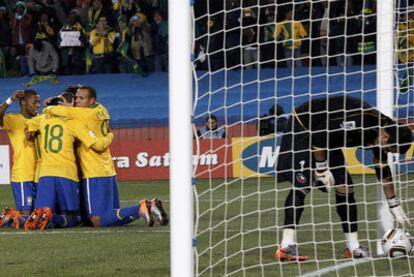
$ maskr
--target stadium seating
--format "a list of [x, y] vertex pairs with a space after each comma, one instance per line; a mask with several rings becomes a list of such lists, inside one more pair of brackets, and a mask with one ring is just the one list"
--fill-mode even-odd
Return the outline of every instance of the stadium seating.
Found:
[[[201, 126], [208, 111], [215, 113], [220, 121], [226, 111], [229, 124], [240, 120], [242, 108], [244, 120], [256, 118], [257, 114], [265, 114], [273, 104], [274, 95], [278, 95], [286, 113], [290, 113], [292, 105], [296, 105], [312, 97], [325, 92], [340, 94], [346, 91], [350, 94], [363, 98], [371, 104], [375, 106], [375, 71], [371, 65], [361, 70], [361, 67], [349, 67], [346, 75], [342, 67], [331, 67], [329, 80], [324, 74], [325, 69], [316, 67], [310, 69], [306, 68], [297, 68], [293, 73], [290, 69], [282, 68], [277, 70], [278, 80], [276, 84], [272, 78], [275, 71], [273, 69], [232, 71], [218, 71], [210, 78], [201, 78], [199, 90], [199, 100], [196, 110], [196, 124]], [[43, 98], [59, 94], [67, 85], [80, 84], [89, 85], [96, 88], [98, 93], [98, 100], [107, 107], [111, 114], [112, 119], [111, 128], [163, 127], [168, 127], [168, 73], [154, 73], [145, 78], [137, 74], [116, 74], [65, 76], [59, 77], [59, 84], [54, 86], [46, 81], [32, 87], [39, 92]], [[22, 85], [28, 78], [16, 78], [0, 79], [0, 86], [4, 100], [16, 88], [26, 88]], [[18, 105], [13, 105], [10, 111], [18, 111]], [[408, 100], [402, 96], [398, 101], [403, 103]], [[288, 95], [293, 85], [294, 97]], [[206, 95], [211, 86], [214, 94]], [[240, 86], [241, 79], [247, 85]], [[225, 101], [227, 105], [226, 110], [222, 108]], [[198, 76], [202, 76], [203, 72], [198, 72]], [[293, 82], [292, 74], [296, 77]], [[405, 110], [400, 113], [411, 112]], [[363, 88], [364, 95], [360, 94]], [[261, 77], [256, 79], [257, 75]]]

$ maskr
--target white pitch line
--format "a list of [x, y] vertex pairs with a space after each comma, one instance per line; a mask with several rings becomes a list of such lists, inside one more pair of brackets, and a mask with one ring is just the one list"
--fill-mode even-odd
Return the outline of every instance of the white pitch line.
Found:
[[319, 270], [304, 274], [305, 275], [299, 275], [302, 277], [309, 277], [320, 276], [324, 274], [326, 274], [330, 272], [343, 269], [349, 267], [368, 262], [376, 260], [373, 258], [363, 258], [361, 259], [355, 260], [355, 259], [345, 262], [330, 266]]
[[30, 232], [0, 232], [0, 236], [26, 235], [50, 235], [73, 234], [100, 234], [123, 233], [170, 233], [169, 229], [159, 230], [161, 229], [140, 229], [122, 230], [107, 229], [103, 230], [68, 230], [64, 230], [60, 231], [56, 230], [36, 231]]
[[[74, 229], [61, 229], [41, 231], [27, 232], [0, 232], [0, 236], [27, 235], [49, 235], [72, 234], [95, 234], [118, 233], [170, 233], [170, 229], [154, 229], [146, 228], [140, 229], [131, 227], [127, 229], [119, 230], [121, 229], [112, 229], [112, 227], [108, 227], [103, 229], [86, 230], [82, 230], [78, 228]], [[327, 228], [319, 229], [303, 228], [298, 230], [299, 232], [320, 231], [330, 231], [339, 232], [342, 230], [338, 228], [332, 229]], [[273, 233], [277, 231], [276, 229], [268, 230], [244, 229], [243, 232], [259, 231], [265, 233]], [[232, 233], [236, 232], [240, 232], [240, 229], [228, 229], [227, 231]], [[221, 230], [216, 229], [211, 232], [214, 233], [221, 233], [225, 230], [221, 229]], [[376, 229], [361, 229], [358, 231], [376, 231]]]
[[[208, 203], [213, 202], [217, 202], [230, 201], [234, 199], [230, 198], [226, 199], [222, 198], [216, 198], [214, 199], [201, 199], [197, 200], [200, 202], [204, 202]], [[372, 203], [367, 203], [370, 204], [375, 204], [373, 203], [379, 200], [375, 197], [359, 197], [362, 199], [357, 199], [357, 203], [362, 204], [366, 201], [372, 201]], [[285, 198], [278, 198], [280, 199], [272, 198], [260, 198], [260, 201], [277, 201], [275, 200], [281, 201], [285, 201]], [[243, 199], [243, 201], [248, 202], [258, 202], [258, 199], [253, 199], [253, 197], [250, 197], [246, 199]], [[312, 197], [311, 199], [315, 201], [316, 200], [328, 200], [328, 196], [326, 197]], [[409, 198], [405, 199], [399, 199], [403, 202], [409, 202], [414, 201], [414, 198]], [[164, 202], [169, 202], [169, 200], [161, 200]], [[238, 195], [239, 199], [237, 200], [241, 200], [240, 197], [242, 195]], [[309, 203], [305, 205], [311, 205], [311, 203]], [[127, 200], [121, 200], [121, 202], [125, 201]], [[330, 204], [327, 201], [326, 204]], [[322, 204], [317, 204], [320, 205]]]

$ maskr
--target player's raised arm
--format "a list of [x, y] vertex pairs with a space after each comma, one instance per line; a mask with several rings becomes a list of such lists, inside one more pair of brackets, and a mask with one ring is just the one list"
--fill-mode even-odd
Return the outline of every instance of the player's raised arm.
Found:
[[24, 96], [24, 91], [22, 90], [18, 90], [14, 92], [12, 96], [11, 96], [4, 102], [0, 105], [0, 126], [3, 126], [3, 118], [8, 107], [14, 102], [18, 100]]
[[96, 113], [96, 111], [92, 109], [64, 106], [49, 106], [43, 110], [43, 113], [50, 115], [62, 117], [64, 117], [68, 119], [74, 119], [83, 121], [90, 116]]

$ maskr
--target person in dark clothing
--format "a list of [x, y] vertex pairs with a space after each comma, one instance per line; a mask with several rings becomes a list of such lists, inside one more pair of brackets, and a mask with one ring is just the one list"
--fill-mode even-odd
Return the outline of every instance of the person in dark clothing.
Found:
[[264, 114], [262, 117], [261, 115], [258, 126], [259, 134], [261, 136], [263, 136], [280, 132], [283, 132], [287, 123], [287, 118], [283, 116], [284, 112], [283, 108], [281, 105], [277, 104], [278, 105], [273, 105], [269, 110], [268, 114]]
[[214, 115], [209, 115], [206, 119], [206, 126], [198, 130], [197, 133], [198, 138], [202, 139], [209, 138], [226, 138], [226, 135], [225, 128], [221, 127], [220, 129], [218, 126], [218, 121], [216, 116]]
[[14, 8], [14, 13], [10, 20], [11, 35], [12, 45], [18, 46], [19, 54], [23, 54], [25, 51], [25, 45], [32, 42], [30, 36], [30, 27], [32, 20], [31, 16], [27, 14], [26, 8], [26, 4], [21, 1], [17, 1]]
[[369, 252], [366, 247], [359, 245], [357, 229], [357, 208], [353, 190], [353, 181], [347, 169], [342, 148], [347, 147], [364, 147], [372, 150], [375, 161], [375, 169], [377, 177], [381, 182], [390, 211], [397, 223], [401, 225], [410, 224], [395, 194], [393, 181], [390, 168], [387, 163], [387, 152], [404, 154], [412, 144], [412, 132], [406, 125], [401, 125], [369, 105], [361, 99], [347, 96], [338, 96], [310, 100], [295, 108], [288, 124], [291, 129], [286, 127], [281, 143], [277, 167], [278, 182], [289, 181], [293, 186], [286, 199], [285, 206], [285, 217], [283, 235], [281, 246], [275, 254], [276, 259], [302, 261], [309, 258], [299, 254], [296, 244], [296, 232], [303, 210], [305, 196], [310, 191], [313, 183], [324, 192], [334, 188], [336, 192], [336, 210], [342, 222], [342, 228], [345, 235], [346, 243], [345, 257], [350, 258], [363, 258], [369, 256]]
[[11, 40], [11, 31], [9, 23], [9, 18], [7, 12], [6, 7], [0, 5], [0, 48], [5, 48], [10, 46]]
[[153, 14], [152, 33], [153, 42], [154, 62], [154, 67], [155, 71], [164, 71], [164, 72], [168, 71], [168, 23], [163, 17], [160, 11], [156, 10]]

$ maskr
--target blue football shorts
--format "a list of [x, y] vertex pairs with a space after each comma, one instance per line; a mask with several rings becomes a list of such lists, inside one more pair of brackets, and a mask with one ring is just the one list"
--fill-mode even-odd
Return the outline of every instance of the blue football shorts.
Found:
[[86, 178], [82, 180], [81, 187], [83, 203], [82, 202], [83, 207], [86, 211], [87, 216], [89, 217], [102, 215], [108, 211], [114, 209], [119, 209], [120, 205], [118, 187], [116, 176], [109, 177]]
[[36, 196], [36, 192], [37, 184], [33, 182], [12, 182], [11, 185], [12, 190], [14, 198], [16, 211], [17, 210], [22, 211], [29, 211], [33, 210], [35, 200]]
[[75, 211], [79, 211], [80, 204], [79, 191], [79, 183], [62, 177], [52, 177], [46, 176], [40, 178], [39, 181], [35, 205], [36, 208], [43, 208], [47, 207], [51, 208], [54, 212]]

